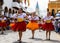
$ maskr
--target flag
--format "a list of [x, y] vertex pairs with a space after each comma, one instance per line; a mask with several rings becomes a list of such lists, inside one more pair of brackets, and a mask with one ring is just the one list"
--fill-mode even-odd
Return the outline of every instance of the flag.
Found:
[[26, 4], [26, 0], [24, 0], [25, 5]]
[[23, 0], [20, 0], [21, 3]]
[[30, 4], [30, 0], [27, 0], [28, 4], [29, 7]]

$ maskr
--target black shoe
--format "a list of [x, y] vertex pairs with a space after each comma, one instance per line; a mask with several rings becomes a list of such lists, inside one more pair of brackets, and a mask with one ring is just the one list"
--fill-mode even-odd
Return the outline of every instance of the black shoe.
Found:
[[49, 38], [48, 40], [50, 40]]
[[22, 41], [19, 41], [19, 43], [22, 43]]
[[51, 39], [47, 39], [45, 40], [49, 40]]
[[34, 39], [34, 37], [31, 38]]
[[19, 41], [21, 40], [16, 40]]

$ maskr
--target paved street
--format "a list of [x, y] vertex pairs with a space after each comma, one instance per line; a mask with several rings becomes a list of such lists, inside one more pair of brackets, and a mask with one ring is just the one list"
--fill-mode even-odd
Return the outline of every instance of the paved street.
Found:
[[[36, 30], [35, 35], [35, 39], [31, 39], [31, 32], [32, 31], [28, 30], [27, 31], [23, 33], [23, 35], [22, 39], [23, 43], [60, 43], [60, 35], [54, 32], [52, 32], [51, 39], [50, 41], [44, 39], [47, 39], [45, 38], [46, 34], [45, 36], [45, 31], [38, 32], [40, 31], [38, 30]], [[0, 43], [18, 43], [17, 39], [18, 41], [18, 32], [14, 32], [9, 30], [10, 31], [5, 31], [5, 34], [4, 35], [0, 35]]]

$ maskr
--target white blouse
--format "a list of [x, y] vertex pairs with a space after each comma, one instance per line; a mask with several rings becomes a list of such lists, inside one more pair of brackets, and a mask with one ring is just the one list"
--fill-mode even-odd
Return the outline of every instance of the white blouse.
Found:
[[7, 18], [5, 17], [3, 18], [1, 19], [3, 20], [7, 20]]
[[5, 13], [5, 16], [8, 17], [9, 17], [8, 13]]
[[35, 17], [31, 17], [30, 20], [39, 20], [39, 17], [37, 16], [33, 16]]
[[49, 16], [48, 18], [47, 15], [44, 19], [44, 21], [53, 19], [53, 16]]
[[26, 18], [26, 14], [24, 13], [20, 14], [18, 14], [17, 18], [22, 18], [23, 20], [25, 16]]
[[16, 13], [12, 15], [11, 14], [11, 18], [17, 18], [17, 14]]
[[13, 15], [11, 14], [9, 14], [9, 16], [11, 19]]
[[31, 20], [31, 16], [29, 14], [28, 19]]

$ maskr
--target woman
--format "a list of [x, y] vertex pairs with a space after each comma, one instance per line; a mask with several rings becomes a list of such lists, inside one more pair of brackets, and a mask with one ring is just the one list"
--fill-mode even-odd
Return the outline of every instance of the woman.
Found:
[[6, 6], [4, 9], [4, 17], [5, 15], [8, 19], [8, 8]]
[[6, 19], [7, 21], [6, 16], [5, 18], [2, 14], [1, 21], [1, 28], [2, 26], [1, 32], [2, 30], [1, 34], [4, 34], [4, 32], [3, 32], [7, 25], [6, 24]]
[[39, 19], [39, 17], [35, 15], [37, 14], [34, 12], [33, 11], [32, 15], [29, 20], [31, 21], [27, 24], [27, 28], [32, 31], [32, 39], [34, 39], [34, 34], [36, 29], [37, 30], [39, 27], [37, 22]]
[[7, 23], [7, 27], [6, 27], [8, 31], [10, 29], [9, 24], [10, 26], [10, 20], [12, 16], [12, 12], [11, 8], [9, 8], [8, 17], [6, 23]]
[[2, 27], [2, 20], [1, 22], [2, 18], [1, 13], [0, 16], [0, 31]]
[[50, 40], [51, 31], [55, 30], [54, 29], [53, 22], [52, 24], [53, 16], [52, 17], [50, 13], [48, 9], [47, 15], [44, 19], [44, 23], [45, 23], [43, 26], [43, 28], [46, 32], [46, 39]]
[[[25, 21], [26, 15], [27, 14], [23, 13], [23, 9], [21, 7], [18, 12], [17, 16], [15, 20], [16, 22], [12, 29], [15, 31], [18, 31], [19, 35], [19, 42], [21, 42], [22, 37], [22, 33], [26, 31], [26, 25]], [[17, 22], [16, 20], [17, 18]]]

